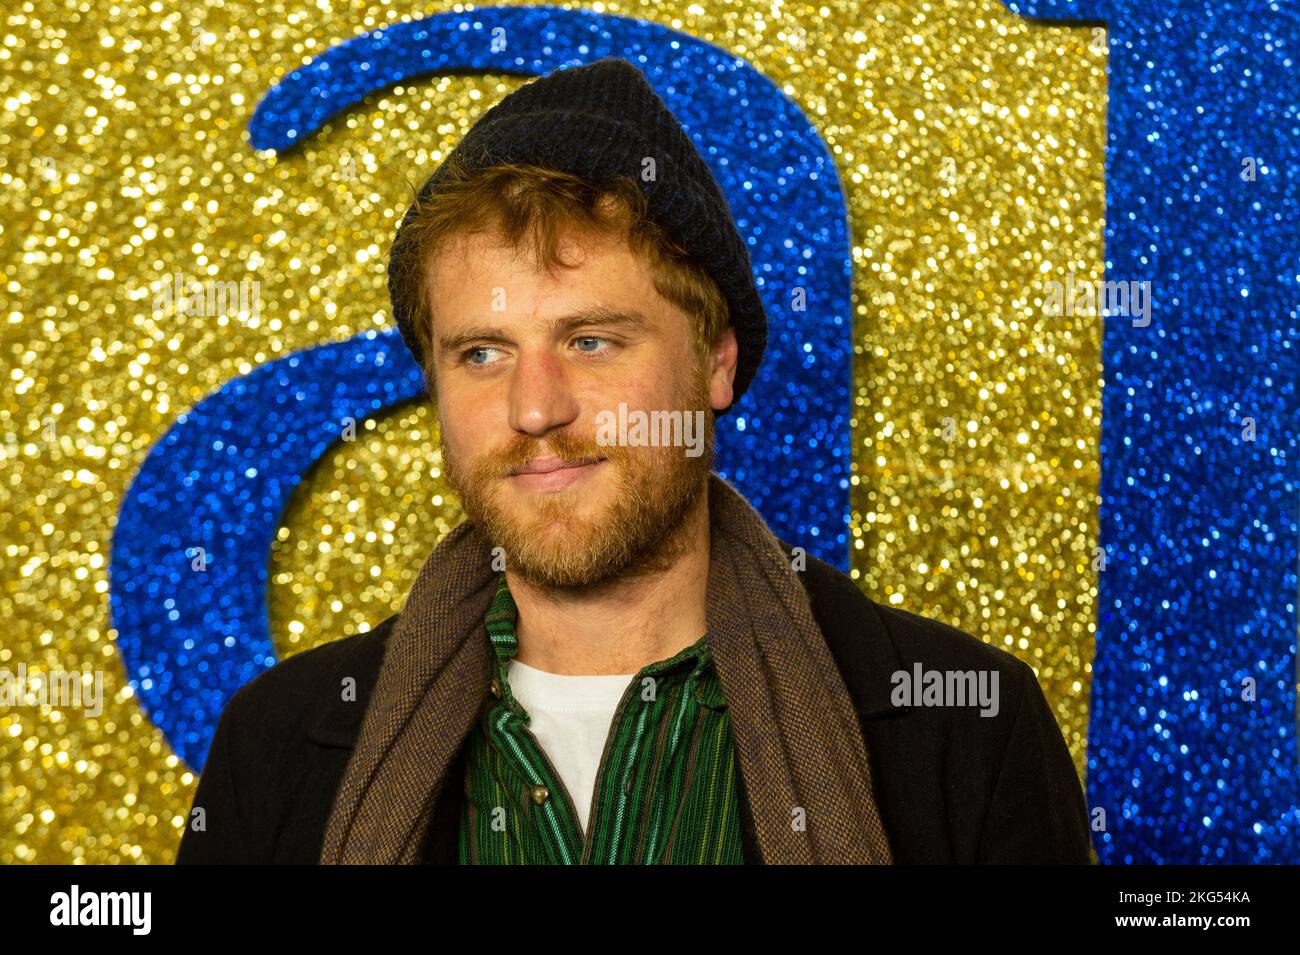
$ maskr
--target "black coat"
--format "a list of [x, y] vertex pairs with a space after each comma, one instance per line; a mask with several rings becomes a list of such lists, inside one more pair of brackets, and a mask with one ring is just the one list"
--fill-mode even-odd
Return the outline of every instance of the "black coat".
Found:
[[[871, 601], [846, 575], [810, 555], [802, 577], [816, 618], [858, 711], [869, 757], [878, 808], [896, 863], [1089, 863], [1091, 854], [1088, 816], [1079, 779], [1060, 730], [1031, 669], [1015, 657], [943, 623]], [[177, 863], [314, 863], [318, 860], [331, 807], [361, 725], [396, 618], [392, 616], [373, 630], [307, 650], [279, 663], [234, 693], [221, 715], [193, 803], [206, 811], [205, 831], [195, 831], [193, 813], [177, 857]], [[917, 662], [927, 670], [998, 670], [1001, 706], [996, 716], [980, 717], [978, 707], [894, 706], [892, 674]], [[437, 803], [423, 854], [426, 862], [456, 862], [462, 786], [448, 784]], [[742, 779], [737, 772], [746, 862], [760, 862]], [[340, 700], [344, 678], [356, 679], [357, 701]], [[450, 779], [462, 779], [466, 745]]]

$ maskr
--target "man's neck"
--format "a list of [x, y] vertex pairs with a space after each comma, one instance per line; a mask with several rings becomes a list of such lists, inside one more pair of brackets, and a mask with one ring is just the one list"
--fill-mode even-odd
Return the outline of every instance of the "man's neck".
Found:
[[685, 544], [680, 557], [665, 571], [623, 579], [606, 586], [560, 592], [532, 586], [506, 569], [506, 578], [518, 611], [516, 661], [550, 673], [569, 675], [632, 675], [648, 664], [669, 658], [699, 640], [706, 630], [706, 594], [710, 553], [708, 501], [704, 494], [694, 514], [679, 529], [678, 546]]

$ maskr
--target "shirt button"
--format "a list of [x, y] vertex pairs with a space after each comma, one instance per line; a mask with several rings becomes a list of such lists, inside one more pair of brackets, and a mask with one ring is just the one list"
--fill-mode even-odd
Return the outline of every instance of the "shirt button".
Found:
[[548, 789], [543, 785], [535, 785], [530, 788], [531, 799], [534, 803], [539, 806], [545, 803], [549, 795]]
[[498, 679], [494, 677], [491, 682], [490, 687], [490, 691], [493, 696], [498, 699], [502, 698], [502, 693]]

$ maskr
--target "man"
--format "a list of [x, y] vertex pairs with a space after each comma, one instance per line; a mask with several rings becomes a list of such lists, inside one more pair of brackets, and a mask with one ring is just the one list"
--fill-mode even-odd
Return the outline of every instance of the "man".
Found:
[[[186, 829], [179, 862], [741, 863], [1088, 862], [1090, 837], [1081, 789], [1065, 742], [1028, 665], [947, 625], [871, 602], [846, 575], [777, 538], [739, 492], [712, 471], [715, 414], [726, 413], [751, 383], [766, 345], [766, 322], [748, 257], [722, 193], [685, 133], [634, 66], [613, 58], [530, 82], [488, 112], [426, 184], [399, 227], [390, 258], [390, 288], [399, 329], [423, 370], [438, 411], [443, 456], [468, 518], [435, 547], [400, 613], [371, 630], [286, 659], [238, 691], [223, 712], [195, 800], [205, 825]], [[609, 422], [630, 410], [667, 426], [622, 436]]]

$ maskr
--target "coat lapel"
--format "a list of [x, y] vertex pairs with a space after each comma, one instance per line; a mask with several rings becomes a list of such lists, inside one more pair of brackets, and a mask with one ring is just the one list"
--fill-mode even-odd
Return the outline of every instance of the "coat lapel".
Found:
[[832, 566], [809, 555], [808, 567], [803, 576], [815, 619], [832, 653], [861, 720], [871, 720], [902, 717], [911, 712], [911, 708], [895, 706], [891, 699], [893, 688], [892, 674], [904, 668], [898, 649], [877, 607], [852, 580]]

